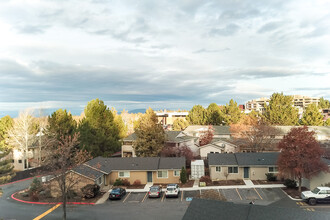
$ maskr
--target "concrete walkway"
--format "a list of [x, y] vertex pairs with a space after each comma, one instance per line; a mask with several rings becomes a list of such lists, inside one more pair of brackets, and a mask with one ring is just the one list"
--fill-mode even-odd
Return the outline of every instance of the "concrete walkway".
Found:
[[250, 180], [243, 180], [245, 184], [245, 185], [249, 186], [253, 188], [254, 186], [253, 182]]
[[199, 179], [197, 179], [194, 181], [193, 188], [195, 188], [199, 187]]

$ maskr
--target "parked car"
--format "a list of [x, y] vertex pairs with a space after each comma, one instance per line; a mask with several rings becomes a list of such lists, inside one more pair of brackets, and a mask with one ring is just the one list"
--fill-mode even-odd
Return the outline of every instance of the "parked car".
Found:
[[150, 198], [151, 197], [159, 197], [157, 198], [161, 197], [162, 192], [162, 188], [159, 186], [151, 186], [148, 194]]
[[330, 204], [330, 187], [318, 187], [311, 191], [305, 191], [301, 193], [301, 198], [305, 201], [309, 203], [311, 205], [316, 205], [316, 203], [324, 203], [329, 202]]
[[122, 197], [126, 195], [126, 190], [122, 188], [116, 188], [112, 189], [112, 190], [109, 195], [109, 199], [111, 200], [116, 199], [121, 199]]
[[178, 184], [168, 184], [165, 192], [165, 196], [168, 197], [178, 197], [180, 192], [180, 190]]

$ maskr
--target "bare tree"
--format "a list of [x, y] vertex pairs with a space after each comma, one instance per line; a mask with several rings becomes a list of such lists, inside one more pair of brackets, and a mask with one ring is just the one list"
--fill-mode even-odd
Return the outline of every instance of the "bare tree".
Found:
[[226, 183], [227, 185], [227, 181], [229, 174], [227, 171], [224, 171], [224, 175], [226, 179]]
[[39, 148], [38, 161], [38, 165], [41, 166], [42, 158], [42, 148], [48, 145], [49, 143], [47, 142], [51, 142], [54, 140], [49, 140], [51, 139], [45, 137], [45, 131], [47, 127], [48, 123], [48, 119], [45, 115], [44, 117], [44, 111], [43, 109], [39, 109], [38, 127], [38, 132], [36, 136], [38, 137]]
[[75, 134], [72, 136], [67, 136], [61, 137], [59, 141], [51, 147], [51, 148], [47, 153], [44, 162], [44, 164], [49, 173], [54, 176], [53, 181], [56, 181], [56, 185], [57, 189], [60, 193], [60, 199], [63, 205], [63, 219], [66, 220], [66, 206], [68, 197], [70, 193], [74, 187], [80, 180], [69, 171], [74, 167], [80, 165], [90, 158], [90, 154], [78, 148], [79, 140], [78, 142], [79, 134]]
[[[29, 148], [34, 141], [36, 136], [33, 133], [33, 120], [32, 111], [31, 109], [27, 109], [19, 113], [18, 118], [14, 120], [14, 124], [11, 130], [8, 133], [11, 146], [12, 145], [17, 149], [21, 151], [23, 151], [23, 158], [24, 168], [29, 168], [28, 152]], [[25, 163], [26, 160], [26, 165]]]

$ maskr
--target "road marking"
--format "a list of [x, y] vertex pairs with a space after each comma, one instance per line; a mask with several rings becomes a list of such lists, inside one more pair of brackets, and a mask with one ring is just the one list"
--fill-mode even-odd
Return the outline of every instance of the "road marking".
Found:
[[142, 204], [144, 202], [148, 194], [148, 193], [147, 191], [142, 201]]
[[262, 201], [263, 199], [257, 190], [254, 188], [254, 189], [260, 198]]
[[162, 198], [161, 201], [162, 202], [163, 202], [165, 197], [165, 193], [164, 193]]
[[184, 191], [181, 191], [181, 203], [183, 201], [183, 197]]
[[50, 213], [51, 212], [53, 211], [61, 205], [60, 203], [54, 206], [50, 209], [43, 213], [37, 217], [32, 220], [39, 220]]
[[236, 192], [237, 192], [241, 200], [242, 200], [242, 198], [237, 188], [236, 187]]
[[129, 192], [129, 193], [123, 201], [123, 203], [126, 201], [129, 196], [130, 196], [131, 192]]

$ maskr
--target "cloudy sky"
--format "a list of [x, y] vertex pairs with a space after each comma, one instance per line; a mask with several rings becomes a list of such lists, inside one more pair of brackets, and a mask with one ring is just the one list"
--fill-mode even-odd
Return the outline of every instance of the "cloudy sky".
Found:
[[195, 0], [151, 1], [69, 0], [1, 0], [0, 17], [0, 116], [9, 114], [15, 117], [20, 110], [29, 107], [52, 109], [65, 108], [76, 114], [80, 114], [87, 102], [95, 98], [103, 99], [107, 105], [120, 111], [124, 108], [128, 110], [144, 108], [190, 109], [194, 104], [201, 104], [205, 106], [212, 102], [225, 105], [231, 98], [240, 103], [260, 97], [269, 96], [274, 92], [330, 98], [330, 2], [323, 0], [314, 1], [304, 0], [289, 1], [223, 0], [215, 1]]

